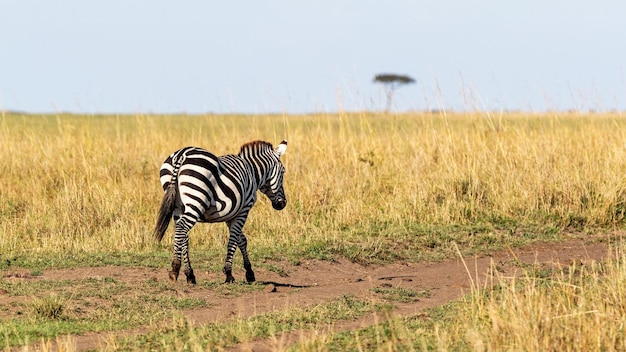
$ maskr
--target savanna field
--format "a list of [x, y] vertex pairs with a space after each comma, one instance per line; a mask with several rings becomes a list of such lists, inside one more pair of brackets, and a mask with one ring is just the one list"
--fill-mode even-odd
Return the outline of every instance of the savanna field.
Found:
[[[185, 282], [171, 284], [165, 280], [171, 260], [172, 228], [161, 243], [155, 243], [152, 234], [163, 192], [159, 180], [159, 166], [172, 151], [193, 144], [218, 154], [236, 154], [242, 144], [260, 138], [276, 145], [284, 138], [290, 144], [284, 157], [287, 207], [278, 213], [261, 195], [244, 228], [253, 265], [262, 266], [265, 261], [280, 261], [296, 267], [305, 260], [335, 261], [344, 260], [367, 266], [444, 260], [575, 237], [611, 242], [612, 259], [588, 265], [541, 271], [525, 266], [526, 274], [490, 287], [475, 287], [467, 297], [430, 310], [427, 318], [412, 316], [391, 319], [369, 327], [338, 332], [328, 331], [285, 348], [295, 350], [529, 350], [626, 350], [626, 260], [620, 236], [626, 222], [626, 115], [619, 113], [417, 113], [395, 114], [355, 113], [295, 115], [27, 115], [4, 112], [0, 119], [0, 348], [7, 350], [39, 342], [52, 351], [55, 347], [47, 343], [67, 335], [132, 331], [135, 338], [109, 337], [102, 350], [220, 350], [248, 341], [300, 329], [318, 329], [371, 312], [392, 309], [394, 298], [384, 304], [350, 296], [316, 305], [208, 324], [193, 324], [180, 314], [211, 303], [171, 292], [172, 286], [185, 287]], [[195, 270], [221, 274], [228, 232], [224, 224], [199, 224], [190, 231], [190, 248]], [[109, 277], [91, 280], [46, 280], [46, 270], [107, 266], [162, 269], [160, 281], [131, 284]], [[205, 280], [205, 288], [223, 296], [249, 295], [264, 288], [240, 282], [230, 285]], [[412, 293], [391, 289], [397, 302]], [[277, 264], [267, 264], [265, 269], [278, 272]], [[241, 267], [241, 255], [237, 252], [234, 266]], [[15, 272], [26, 273], [30, 280], [16, 277]], [[175, 327], [165, 331], [160, 321]], [[96, 299], [107, 308], [98, 310]]]

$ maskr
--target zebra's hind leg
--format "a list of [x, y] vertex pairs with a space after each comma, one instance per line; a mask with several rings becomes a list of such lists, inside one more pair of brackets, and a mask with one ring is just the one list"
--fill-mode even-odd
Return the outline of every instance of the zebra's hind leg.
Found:
[[196, 221], [194, 217], [183, 215], [176, 223], [175, 227], [174, 244], [174, 258], [172, 262], [172, 271], [170, 271], [169, 276], [172, 281], [176, 281], [179, 275], [181, 264], [181, 258], [184, 263], [184, 272], [187, 279], [187, 283], [196, 284], [196, 279], [190, 262], [188, 249], [189, 245], [188, 231], [192, 228]]
[[246, 281], [248, 282], [252, 282], [256, 281], [255, 279], [255, 275], [252, 269], [252, 266], [248, 256], [247, 249], [247, 240], [244, 234], [242, 233], [239, 238], [238, 247], [239, 247], [242, 254], [243, 258], [244, 269], [246, 270]]

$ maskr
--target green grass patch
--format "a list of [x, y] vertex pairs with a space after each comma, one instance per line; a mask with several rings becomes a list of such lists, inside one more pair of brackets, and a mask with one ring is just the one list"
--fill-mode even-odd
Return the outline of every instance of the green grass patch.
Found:
[[383, 264], [404, 261], [418, 262], [426, 260], [437, 261], [457, 257], [457, 251], [454, 244], [460, 247], [463, 255], [473, 255], [524, 246], [539, 242], [553, 242], [563, 240], [562, 231], [554, 227], [538, 225], [511, 223], [484, 223], [469, 225], [424, 225], [411, 223], [399, 224], [363, 224], [347, 227], [340, 231], [334, 232], [324, 238], [317, 238], [298, 246], [293, 246], [286, 244], [264, 248], [250, 247], [249, 252], [254, 260], [263, 259], [270, 260], [279, 257], [296, 263], [303, 259], [316, 259], [328, 261], [335, 261], [343, 258], [361, 264]]
[[[280, 258], [296, 265], [302, 260], [314, 259], [334, 261], [344, 258], [362, 264], [382, 264], [403, 261], [441, 260], [455, 257], [457, 253], [453, 245], [454, 242], [461, 248], [464, 255], [471, 255], [527, 245], [538, 242], [545, 242], [562, 240], [561, 230], [554, 227], [539, 225], [524, 225], [516, 223], [484, 223], [469, 225], [434, 225], [381, 223], [375, 221], [335, 230], [329, 230], [326, 236], [313, 238], [299, 245], [288, 242], [269, 242], [255, 243], [254, 237], [250, 236], [248, 250], [253, 266], [262, 266], [282, 276], [289, 274], [275, 264], [262, 263]], [[40, 276], [45, 269], [59, 269], [79, 267], [121, 266], [136, 267], [169, 268], [171, 261], [171, 250], [168, 244], [161, 244], [155, 248], [138, 252], [117, 251], [92, 253], [83, 251], [69, 252], [43, 252], [36, 255], [24, 254], [15, 255], [0, 254], [0, 269], [25, 268], [31, 270], [31, 276]], [[190, 255], [194, 269], [221, 272], [226, 249], [214, 243], [201, 243], [191, 245]], [[241, 266], [241, 255], [237, 251], [235, 255], [234, 267]]]
[[190, 350], [197, 349], [212, 349], [227, 348], [239, 343], [259, 338], [268, 338], [283, 332], [301, 329], [315, 329], [328, 326], [338, 321], [354, 319], [372, 312], [390, 308], [390, 307], [356, 299], [350, 296], [346, 296], [325, 303], [308, 307], [294, 307], [290, 309], [257, 315], [250, 318], [239, 318], [223, 322], [206, 324], [194, 326], [181, 316], [156, 331], [150, 333], [117, 340], [114, 344], [116, 349], [137, 351], [142, 350], [156, 350], [180, 346]]
[[429, 289], [424, 289], [417, 291], [417, 290], [401, 288], [391, 287], [379, 287], [371, 289], [371, 290], [385, 300], [391, 302], [400, 302], [405, 303], [418, 302], [422, 298], [427, 298], [431, 296], [431, 293]]
[[58, 281], [40, 280], [30, 280], [18, 281], [0, 280], [0, 287], [12, 297], [26, 296], [30, 298], [28, 302], [7, 304], [0, 322], [0, 346], [18, 346], [44, 338], [48, 339], [65, 334], [78, 334], [89, 331], [112, 331], [143, 326], [171, 318], [178, 311], [202, 307], [206, 307], [207, 303], [204, 299], [191, 297], [180, 297], [172, 292], [171, 285], [160, 285], [150, 280], [142, 281], [130, 284], [110, 278], [95, 279], [89, 278], [81, 280], [62, 280]]

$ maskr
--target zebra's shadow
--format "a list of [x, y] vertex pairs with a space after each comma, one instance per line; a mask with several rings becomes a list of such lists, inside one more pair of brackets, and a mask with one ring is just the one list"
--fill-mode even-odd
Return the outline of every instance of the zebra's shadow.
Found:
[[255, 284], [268, 286], [270, 289], [273, 285], [275, 291], [277, 287], [292, 288], [308, 288], [316, 286], [317, 285], [299, 285], [286, 283], [282, 283], [273, 281], [256, 281]]

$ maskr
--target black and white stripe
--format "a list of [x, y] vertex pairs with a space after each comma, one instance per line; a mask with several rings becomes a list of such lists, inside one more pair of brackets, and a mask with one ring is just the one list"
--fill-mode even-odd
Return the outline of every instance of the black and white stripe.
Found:
[[198, 222], [224, 222], [228, 225], [230, 234], [224, 268], [227, 282], [233, 282], [232, 269], [233, 256], [238, 247], [242, 252], [247, 281], [251, 282], [256, 280], [247, 253], [247, 241], [242, 231], [249, 212], [257, 198], [257, 189], [265, 194], [270, 200], [274, 209], [281, 210], [287, 205], [283, 187], [284, 168], [279, 158], [286, 152], [287, 141], [283, 141], [274, 149], [269, 142], [255, 141], [243, 145], [237, 155], [216, 156], [206, 150], [195, 147], [186, 147], [175, 152], [166, 159], [160, 170], [160, 180], [165, 192], [159, 213], [154, 235], [159, 242], [162, 238], [173, 216], [175, 224], [174, 243], [174, 253], [171, 270], [169, 274], [171, 280], [177, 280], [182, 260], [188, 283], [196, 283], [188, 252], [188, 232]]

